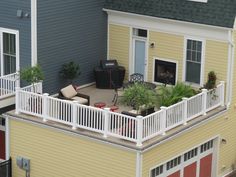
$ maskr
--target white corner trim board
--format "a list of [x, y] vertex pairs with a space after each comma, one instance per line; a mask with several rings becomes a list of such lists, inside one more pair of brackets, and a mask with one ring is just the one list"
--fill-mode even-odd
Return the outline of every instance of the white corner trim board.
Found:
[[37, 0], [31, 0], [31, 66], [35, 66], [37, 63]]
[[133, 27], [135, 26], [136, 27], [150, 30], [155, 31], [163, 32], [173, 34], [182, 35], [186, 36], [186, 35], [198, 37], [220, 41], [227, 42], [228, 40], [228, 32], [229, 28], [220, 27], [207, 25], [188, 22], [174, 20], [161, 18], [142, 15], [141, 15], [130, 13], [115, 11], [116, 10], [102, 9], [107, 12], [108, 16], [108, 23], [111, 24], [116, 24]]

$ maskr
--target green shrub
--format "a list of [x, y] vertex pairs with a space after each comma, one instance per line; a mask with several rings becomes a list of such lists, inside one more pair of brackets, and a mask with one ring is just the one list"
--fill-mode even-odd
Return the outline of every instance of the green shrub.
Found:
[[162, 86], [157, 90], [158, 94], [157, 98], [158, 102], [157, 100], [159, 106], [165, 106], [167, 107], [176, 103], [183, 100], [182, 99], [183, 97], [187, 97], [188, 98], [194, 96], [197, 92], [190, 86], [183, 83], [177, 83], [175, 86], [169, 87]]
[[62, 67], [59, 73], [60, 73], [61, 76], [65, 79], [70, 81], [70, 83], [73, 83], [73, 80], [79, 76], [80, 74], [80, 69], [79, 64], [77, 64], [72, 61], [72, 62], [67, 63], [62, 65]]
[[35, 66], [26, 68], [25, 68], [21, 70], [20, 71], [20, 77], [23, 81], [24, 80], [30, 84], [34, 85], [33, 86], [34, 91], [35, 93], [35, 86], [34, 84], [39, 82], [43, 80], [44, 78], [42, 70], [40, 66], [38, 65]]
[[134, 109], [139, 110], [141, 109], [141, 107], [145, 106], [145, 108], [149, 108], [154, 106], [156, 103], [156, 94], [154, 90], [150, 90], [150, 88], [148, 88], [144, 85], [139, 83], [134, 83], [133, 85], [125, 89], [124, 92], [123, 96], [121, 100], [123, 104], [134, 107]]
[[215, 72], [214, 71], [210, 71], [208, 74], [208, 79], [205, 85], [204, 84], [204, 88], [209, 89], [207, 90], [212, 89], [216, 87], [216, 82], [217, 78]]

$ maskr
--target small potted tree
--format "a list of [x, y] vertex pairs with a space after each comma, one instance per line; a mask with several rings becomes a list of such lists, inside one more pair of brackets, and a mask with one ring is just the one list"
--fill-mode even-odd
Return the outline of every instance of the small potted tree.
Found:
[[[40, 66], [38, 65], [35, 66], [26, 68], [20, 71], [20, 78], [28, 83], [33, 85], [33, 92], [36, 93], [36, 91], [35, 84], [43, 80], [44, 78], [43, 73]], [[38, 113], [42, 112], [41, 108], [42, 102], [42, 100], [35, 97], [31, 97], [29, 100], [29, 103], [31, 107], [31, 111], [35, 112], [37, 111]]]
[[59, 73], [60, 73], [60, 74], [63, 78], [67, 80], [72, 84], [73, 84], [73, 82], [81, 73], [80, 74], [80, 69], [79, 64], [76, 64], [76, 63], [72, 61], [72, 62], [67, 63], [62, 65], [62, 67]]
[[33, 90], [34, 94], [36, 92], [35, 85], [37, 83], [43, 80], [44, 78], [43, 73], [40, 66], [38, 65], [35, 66], [26, 68], [20, 71], [20, 77], [21, 79], [26, 81], [28, 83], [33, 85]]

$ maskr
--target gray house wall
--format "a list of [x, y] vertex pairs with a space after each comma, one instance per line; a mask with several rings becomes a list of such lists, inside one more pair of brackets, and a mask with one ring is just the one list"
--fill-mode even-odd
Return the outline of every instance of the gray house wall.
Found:
[[10, 29], [17, 30], [19, 31], [20, 59], [20, 68], [22, 68], [31, 64], [31, 18], [29, 17], [18, 18], [16, 15], [17, 14], [17, 10], [22, 10], [23, 14], [28, 13], [30, 13], [30, 9], [31, 3], [30, 5], [30, 0], [0, 0], [0, 27], [2, 28], [6, 28]]
[[81, 75], [77, 78], [75, 83], [81, 85], [93, 82], [94, 81], [93, 68], [99, 64], [99, 60], [106, 59], [107, 28], [107, 16], [102, 10], [104, 4], [104, 0], [68, 0], [64, 1], [60, 0], [38, 0], [38, 62], [41, 66], [45, 74], [44, 87], [44, 92], [54, 93], [58, 92], [59, 89], [68, 84], [67, 82], [60, 77], [59, 72], [63, 64], [72, 61], [79, 63], [81, 71]]

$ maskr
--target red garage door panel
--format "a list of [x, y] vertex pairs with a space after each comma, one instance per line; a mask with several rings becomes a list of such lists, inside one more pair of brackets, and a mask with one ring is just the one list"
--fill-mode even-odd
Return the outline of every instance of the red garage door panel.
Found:
[[180, 171], [178, 171], [168, 176], [169, 177], [180, 177]]
[[5, 159], [5, 132], [4, 131], [0, 131], [0, 159]]
[[195, 162], [196, 163], [192, 163], [192, 164], [185, 167], [184, 170], [184, 177], [196, 177], [197, 163]]
[[206, 156], [200, 160], [200, 177], [211, 177], [212, 161], [212, 154], [210, 154]]

